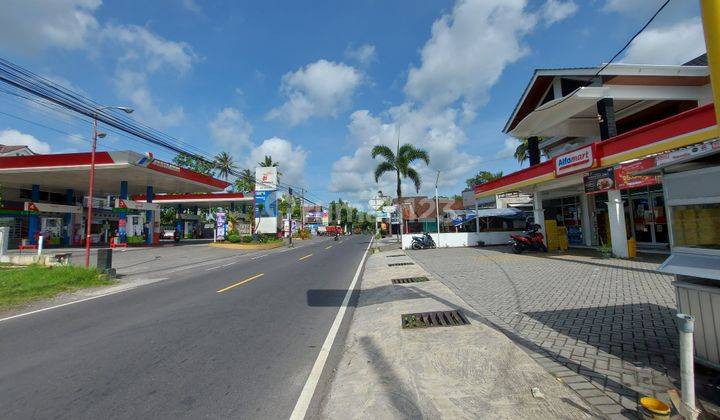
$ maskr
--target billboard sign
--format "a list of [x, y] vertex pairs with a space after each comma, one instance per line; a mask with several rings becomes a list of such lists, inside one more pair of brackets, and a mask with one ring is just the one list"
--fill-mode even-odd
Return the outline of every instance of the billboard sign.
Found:
[[588, 194], [594, 194], [609, 191], [615, 187], [615, 181], [613, 168], [606, 168], [602, 169], [591, 171], [583, 177], [585, 193]]
[[644, 175], [632, 175], [637, 172], [649, 169], [655, 166], [655, 158], [650, 157], [641, 160], [617, 166], [614, 170], [614, 174], [616, 182], [616, 189], [627, 189], [651, 185], [660, 184], [660, 176]]
[[570, 174], [594, 167], [596, 163], [596, 154], [593, 145], [589, 145], [555, 157], [555, 172], [556, 176], [561, 176]]
[[255, 191], [272, 191], [277, 190], [278, 177], [277, 174], [277, 167], [257, 167], [255, 170]]
[[276, 191], [259, 191], [255, 190], [255, 218], [273, 217], [277, 217], [277, 204]]

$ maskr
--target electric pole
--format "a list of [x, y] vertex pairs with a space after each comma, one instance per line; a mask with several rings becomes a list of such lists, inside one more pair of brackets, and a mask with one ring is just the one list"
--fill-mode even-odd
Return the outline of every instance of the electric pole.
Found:
[[293, 196], [293, 192], [291, 187], [288, 188], [289, 198], [289, 203], [287, 216], [288, 220], [288, 231], [289, 247], [293, 247], [292, 240], [292, 214]]

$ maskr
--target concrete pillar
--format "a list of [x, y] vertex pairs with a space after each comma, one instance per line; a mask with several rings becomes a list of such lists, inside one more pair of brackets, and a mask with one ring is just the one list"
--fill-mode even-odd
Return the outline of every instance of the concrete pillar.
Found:
[[528, 142], [527, 146], [527, 150], [530, 167], [536, 165], [540, 163], [539, 137], [533, 136], [532, 137], [528, 137], [527, 142]]
[[547, 241], [545, 225], [544, 212], [542, 204], [542, 198], [540, 192], [535, 192], [533, 195], [533, 213], [534, 223], [541, 226], [540, 232], [544, 234], [544, 242], [547, 246]]
[[628, 255], [626, 229], [624, 208], [620, 190], [610, 190], [608, 193], [608, 204], [612, 251], [616, 257], [627, 258]]
[[[118, 234], [120, 243], [127, 243], [127, 229], [126, 231], [127, 213], [122, 211], [119, 215], [119, 223]], [[128, 181], [121, 181], [120, 186], [120, 191], [119, 198], [125, 200], [128, 198]]]
[[479, 207], [476, 199], [475, 204], [475, 212], [476, 216], [475, 219], [476, 233], [480, 234], [480, 220], [478, 216], [479, 214]]
[[181, 214], [182, 216], [183, 209], [182, 204], [178, 204], [177, 215], [176, 226], [176, 230], [180, 232], [181, 236], [181, 238], [184, 232], [184, 226], [183, 221], [180, 217]]
[[[72, 246], [72, 241], [73, 213], [65, 213], [64, 218], [64, 222], [65, 228], [63, 232], [63, 243], [68, 246]], [[66, 196], [65, 205], [74, 205], [74, 189], [66, 189]]]
[[[153, 245], [154, 227], [154, 216], [152, 210], [146, 210], [146, 220], [148, 227], [148, 231], [146, 239], [146, 245]], [[147, 203], [152, 203], [154, 197], [153, 190], [153, 186], [147, 186], [146, 195], [147, 199]]]
[[700, 2], [703, 27], [710, 74], [711, 84], [715, 105], [715, 109], [716, 121], [720, 122], [720, 24], [720, 4], [714, 0], [701, 0]]
[[588, 246], [592, 246], [592, 233], [591, 212], [589, 196], [585, 194], [580, 194], [581, 214], [581, 226], [583, 237], [583, 241], [584, 245]]
[[[29, 217], [28, 228], [28, 242], [31, 244], [36, 244], [37, 242], [35, 236], [38, 232], [40, 228], [40, 224], [39, 215], [35, 214], [31, 214]], [[40, 185], [34, 184], [31, 191], [31, 201], [35, 202], [39, 201], [40, 197]]]

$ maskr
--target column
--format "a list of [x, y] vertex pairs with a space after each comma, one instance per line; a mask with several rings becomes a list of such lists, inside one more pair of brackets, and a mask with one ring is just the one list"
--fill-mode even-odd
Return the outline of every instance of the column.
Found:
[[592, 246], [592, 230], [590, 204], [589, 195], [580, 193], [581, 215], [581, 226], [583, 238], [584, 245], [588, 246]]
[[[541, 226], [540, 232], [545, 236], [546, 231], [545, 227], [544, 210], [543, 211], [541, 192], [536, 191], [533, 195], [533, 213], [534, 223]], [[544, 242], [547, 246], [547, 239], [548, 238], [544, 237]]]
[[[154, 229], [154, 225], [153, 210], [146, 210], [146, 220], [148, 228], [148, 231], [146, 239], [146, 245], [152, 245], [153, 243]], [[153, 190], [153, 186], [147, 186], [146, 196], [147, 200], [146, 199], [147, 203], [152, 203], [154, 197]]]
[[620, 190], [610, 190], [608, 193], [608, 200], [609, 218], [611, 239], [612, 251], [616, 257], [627, 258], [628, 255], [626, 229], [624, 208]]
[[[68, 212], [64, 216], [64, 224], [65, 226], [63, 236], [63, 243], [68, 246], [72, 245], [73, 214]], [[74, 204], [74, 189], [66, 189], [66, 205], [70, 206]]]
[[[717, 1], [710, 0], [700, 0], [702, 20], [710, 74], [711, 84], [715, 104], [720, 103], [720, 6]], [[720, 121], [720, 106], [715, 105], [715, 109], [716, 121]]]
[[[39, 230], [39, 226], [40, 222], [38, 213], [29, 215], [28, 232], [28, 242], [31, 244], [36, 244], [36, 240], [35, 236]], [[31, 191], [31, 202], [38, 202], [40, 193], [40, 185], [34, 184]]]
[[[127, 232], [126, 228], [127, 218], [127, 214], [124, 210], [123, 212], [119, 213], [118, 231], [119, 243], [127, 243]], [[120, 186], [120, 191], [119, 198], [125, 200], [128, 198], [128, 181], [121, 181]]]
[[478, 203], [476, 198], [475, 205], [475, 219], [476, 233], [478, 234], [478, 238], [479, 240], [480, 228], [479, 209]]
[[605, 140], [616, 136], [617, 132], [614, 106], [614, 102], [612, 98], [605, 98], [598, 101], [596, 105], [598, 113], [600, 117], [599, 128], [600, 128], [601, 140]]
[[178, 204], [176, 220], [176, 230], [179, 232], [181, 239], [184, 235], [184, 223], [182, 218], [181, 217], [183, 210], [182, 204]]

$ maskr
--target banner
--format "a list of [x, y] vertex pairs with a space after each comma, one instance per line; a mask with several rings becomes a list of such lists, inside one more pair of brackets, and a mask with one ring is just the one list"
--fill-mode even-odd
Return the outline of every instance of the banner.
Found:
[[276, 167], [257, 167], [255, 170], [255, 191], [272, 191], [277, 190], [278, 176]]
[[645, 159], [617, 166], [614, 171], [617, 189], [628, 189], [651, 185], [659, 184], [661, 181], [659, 176], [649, 176], [645, 175], [639, 176], [632, 175], [636, 172], [651, 168], [655, 166], [655, 157], [650, 157]]
[[150, 203], [123, 199], [117, 198], [115, 201], [115, 210], [118, 211], [130, 210], [155, 211], [160, 211], [160, 205], [156, 203]]
[[277, 206], [276, 191], [261, 191], [255, 190], [255, 218], [268, 217], [277, 217]]
[[215, 224], [216, 232], [216, 240], [224, 240], [226, 235], [226, 212], [217, 212], [215, 215], [216, 226]]
[[613, 168], [598, 169], [600, 170], [591, 171], [583, 177], [584, 189], [586, 194], [594, 194], [614, 189], [615, 185], [614, 171]]
[[63, 205], [46, 203], [28, 202], [24, 202], [24, 210], [30, 212], [62, 213], [82, 214], [83, 210], [81, 206], [67, 205]]
[[328, 210], [323, 210], [322, 213], [322, 223], [324, 226], [328, 226], [329, 224], [329, 215]]

